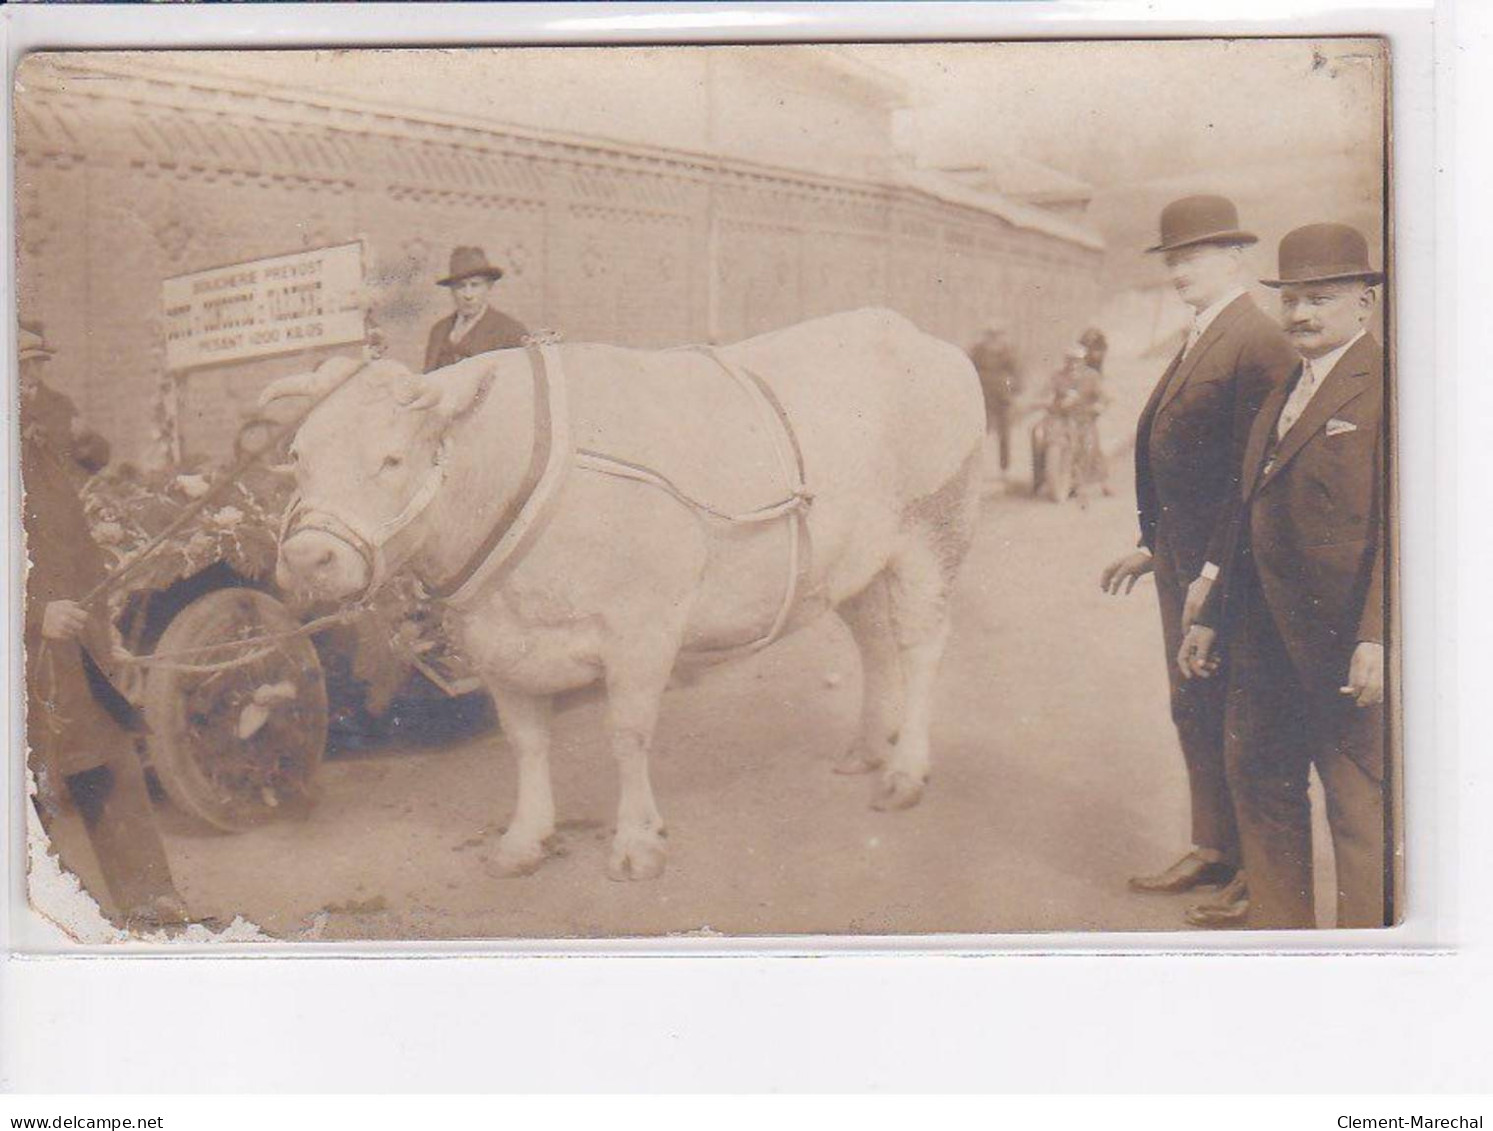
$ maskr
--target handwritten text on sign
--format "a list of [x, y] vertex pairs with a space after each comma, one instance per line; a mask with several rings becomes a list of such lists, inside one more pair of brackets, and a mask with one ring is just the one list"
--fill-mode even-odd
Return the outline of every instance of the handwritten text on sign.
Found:
[[167, 339], [167, 367], [178, 370], [363, 340], [365, 329], [362, 295], [362, 245], [355, 243], [220, 267], [164, 280], [163, 294]]

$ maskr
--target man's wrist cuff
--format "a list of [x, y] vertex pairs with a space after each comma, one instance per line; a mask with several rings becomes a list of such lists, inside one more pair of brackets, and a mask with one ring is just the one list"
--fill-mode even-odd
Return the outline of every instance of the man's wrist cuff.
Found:
[[1199, 573], [1199, 577], [1210, 582], [1216, 580], [1219, 575], [1219, 569], [1218, 565], [1210, 561], [1205, 563], [1202, 567]]

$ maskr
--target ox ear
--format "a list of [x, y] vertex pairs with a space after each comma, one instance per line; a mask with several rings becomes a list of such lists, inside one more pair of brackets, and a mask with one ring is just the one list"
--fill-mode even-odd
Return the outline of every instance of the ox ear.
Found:
[[447, 423], [464, 414], [474, 406], [485, 384], [497, 366], [501, 350], [474, 356], [445, 367], [432, 371], [424, 376], [439, 397], [433, 407], [442, 420]]
[[334, 357], [326, 360], [312, 372], [293, 375], [275, 380], [261, 392], [258, 402], [260, 412], [273, 419], [305, 408], [305, 402], [322, 396], [348, 377], [362, 362], [346, 357]]

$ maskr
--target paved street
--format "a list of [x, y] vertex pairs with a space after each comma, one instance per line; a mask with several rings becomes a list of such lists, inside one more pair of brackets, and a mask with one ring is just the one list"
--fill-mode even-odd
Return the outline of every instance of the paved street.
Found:
[[324, 798], [310, 819], [235, 836], [204, 836], [173, 827], [168, 844], [180, 881], [195, 908], [224, 915], [243, 914], [274, 934], [293, 937], [468, 937], [649, 935], [706, 930], [728, 933], [979, 932], [1082, 928], [1141, 929], [1177, 926], [1181, 900], [1127, 894], [1123, 880], [1133, 869], [1164, 865], [1187, 841], [1184, 784], [1165, 708], [1165, 683], [1150, 581], [1125, 600], [1106, 598], [1096, 586], [1100, 565], [1133, 541], [1132, 502], [1120, 497], [1060, 507], [1003, 492], [993, 483], [958, 599], [954, 634], [939, 685], [933, 781], [920, 807], [888, 815], [869, 809], [870, 779], [835, 777], [828, 765], [851, 738], [859, 694], [858, 663], [846, 630], [831, 618], [760, 655], [668, 693], [653, 766], [656, 793], [670, 828], [670, 867], [658, 883], [616, 884], [603, 875], [615, 799], [615, 776], [602, 740], [599, 704], [579, 704], [560, 715], [553, 758], [562, 852], [533, 877], [510, 881], [492, 876], [488, 865], [514, 797], [512, 757], [497, 734], [445, 750], [391, 751], [326, 764]]

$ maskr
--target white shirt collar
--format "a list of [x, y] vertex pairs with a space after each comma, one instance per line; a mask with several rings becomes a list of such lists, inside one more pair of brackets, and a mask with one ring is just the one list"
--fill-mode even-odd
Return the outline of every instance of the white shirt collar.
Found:
[[1227, 306], [1246, 293], [1244, 288], [1240, 286], [1233, 289], [1209, 306], [1195, 313], [1193, 320], [1196, 335], [1200, 337]]
[[1316, 359], [1303, 359], [1304, 369], [1310, 373], [1313, 384], [1319, 384], [1327, 378], [1349, 350], [1365, 335], [1366, 331], [1361, 329], [1356, 335], [1343, 345]]

